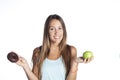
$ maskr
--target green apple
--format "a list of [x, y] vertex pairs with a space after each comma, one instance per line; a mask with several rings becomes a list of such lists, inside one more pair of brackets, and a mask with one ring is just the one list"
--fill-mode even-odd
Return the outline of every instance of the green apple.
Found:
[[85, 51], [83, 54], [83, 58], [85, 59], [92, 58], [93, 57], [93, 53], [90, 51]]

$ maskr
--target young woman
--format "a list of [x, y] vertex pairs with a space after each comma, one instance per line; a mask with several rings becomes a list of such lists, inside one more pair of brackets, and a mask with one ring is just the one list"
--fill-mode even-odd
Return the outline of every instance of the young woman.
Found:
[[44, 27], [43, 44], [41, 46], [34, 49], [32, 59], [33, 63], [33, 67], [32, 70], [30, 68], [27, 62], [23, 57], [19, 57], [19, 61], [16, 63], [21, 66], [22, 66], [29, 80], [76, 80], [77, 72], [78, 68], [78, 64], [81, 63], [87, 63], [91, 61], [93, 59], [91, 58], [87, 59], [87, 60], [80, 57], [77, 58], [77, 51], [75, 47], [66, 43], [67, 35], [66, 28], [65, 24], [63, 20], [59, 15], [55, 14], [53, 15], [49, 15], [47, 19], [46, 20]]

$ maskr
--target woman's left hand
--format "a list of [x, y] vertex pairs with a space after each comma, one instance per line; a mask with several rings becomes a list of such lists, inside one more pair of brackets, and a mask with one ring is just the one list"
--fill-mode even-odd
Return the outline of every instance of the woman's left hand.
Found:
[[73, 72], [77, 72], [78, 68], [78, 64], [81, 63], [88, 63], [92, 61], [93, 59], [93, 57], [86, 59], [85, 59], [82, 57], [78, 57], [72, 61], [71, 68], [70, 72], [75, 73]]
[[76, 60], [77, 63], [88, 63], [92, 61], [94, 57], [89, 58], [85, 59], [82, 57], [78, 57]]

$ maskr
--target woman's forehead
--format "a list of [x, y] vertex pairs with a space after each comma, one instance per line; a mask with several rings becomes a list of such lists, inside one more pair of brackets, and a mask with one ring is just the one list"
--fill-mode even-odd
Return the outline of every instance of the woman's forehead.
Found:
[[61, 26], [61, 24], [59, 20], [55, 19], [54, 19], [50, 21], [49, 26], [53, 27], [54, 26]]

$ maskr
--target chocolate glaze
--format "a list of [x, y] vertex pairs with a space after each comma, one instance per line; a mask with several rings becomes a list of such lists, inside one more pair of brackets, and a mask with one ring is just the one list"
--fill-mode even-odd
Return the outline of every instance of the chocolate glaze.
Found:
[[7, 58], [10, 62], [14, 63], [18, 61], [19, 60], [18, 55], [14, 52], [9, 52], [7, 56]]

